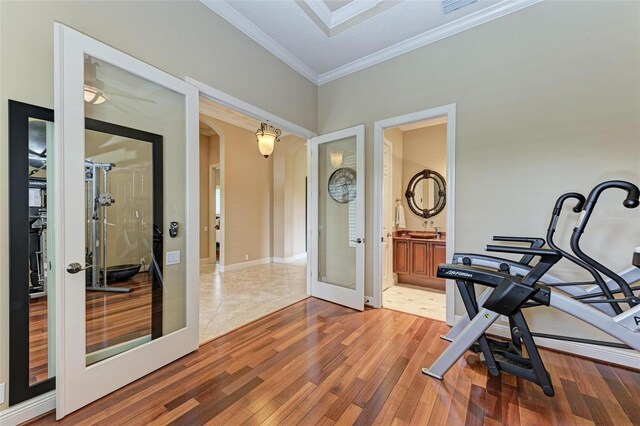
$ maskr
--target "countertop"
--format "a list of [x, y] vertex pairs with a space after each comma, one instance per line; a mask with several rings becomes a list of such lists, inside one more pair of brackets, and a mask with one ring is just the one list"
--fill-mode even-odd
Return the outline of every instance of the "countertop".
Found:
[[392, 236], [393, 239], [400, 240], [426, 241], [441, 242], [446, 242], [446, 233], [442, 231], [440, 238], [416, 238], [411, 236], [410, 234], [422, 234], [431, 235], [435, 236], [435, 232], [415, 231], [401, 230], [403, 231], [395, 231]]

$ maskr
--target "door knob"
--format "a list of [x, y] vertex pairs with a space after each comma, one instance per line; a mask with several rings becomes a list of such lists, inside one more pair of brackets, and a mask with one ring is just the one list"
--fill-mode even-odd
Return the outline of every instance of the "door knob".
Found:
[[364, 243], [364, 238], [358, 238], [354, 240], [349, 240], [352, 242], [358, 243], [359, 244]]
[[75, 274], [84, 270], [87, 269], [91, 268], [93, 266], [88, 266], [87, 268], [83, 268], [82, 264], [75, 262], [69, 263], [66, 269], [68, 273]]

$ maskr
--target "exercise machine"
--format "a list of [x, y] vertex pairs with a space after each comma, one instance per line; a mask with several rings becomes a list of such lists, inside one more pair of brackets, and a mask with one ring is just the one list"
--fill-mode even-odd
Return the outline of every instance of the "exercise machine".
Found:
[[[446, 335], [452, 343], [429, 368], [423, 368], [423, 373], [442, 380], [444, 375], [468, 349], [473, 348], [479, 352], [490, 373], [496, 375], [504, 371], [539, 384], [547, 396], [554, 396], [553, 388], [532, 337], [544, 337], [600, 345], [628, 348], [640, 351], [640, 301], [627, 282], [604, 266], [587, 255], [580, 249], [579, 241], [601, 193], [610, 188], [619, 188], [628, 192], [622, 205], [627, 208], [636, 208], [639, 203], [640, 191], [637, 186], [625, 181], [607, 181], [595, 187], [584, 202], [584, 209], [572, 234], [571, 245], [576, 257], [557, 248], [487, 246], [487, 251], [540, 257], [540, 261], [522, 278], [512, 275], [508, 267], [501, 267], [497, 270], [462, 264], [440, 264], [437, 277], [455, 279], [462, 296], [468, 315], [468, 323]], [[522, 308], [541, 305], [550, 306], [594, 326], [623, 343], [585, 339], [530, 332], [522, 314]], [[565, 257], [589, 271], [606, 275], [619, 287], [616, 291], [607, 286], [608, 292], [602, 286], [603, 282], [595, 279], [602, 294], [593, 293], [589, 297], [575, 298], [542, 282], [547, 271], [562, 258]], [[491, 340], [484, 334], [500, 315], [508, 315], [511, 327], [511, 342], [506, 342]], [[595, 303], [604, 303], [615, 306], [625, 305], [629, 308], [613, 316], [593, 307]], [[477, 301], [475, 297], [475, 283], [488, 287]], [[637, 249], [633, 256], [633, 266], [640, 268], [640, 256]], [[574, 192], [563, 199], [578, 198]], [[522, 355], [522, 344], [526, 349], [528, 357]], [[614, 298], [613, 293], [622, 294], [624, 298]]]
[[[133, 288], [108, 286], [111, 271], [107, 262], [107, 241], [108, 213], [107, 208], [113, 205], [116, 201], [108, 191], [108, 175], [116, 165], [112, 163], [97, 163], [86, 161], [85, 166], [86, 199], [87, 225], [86, 235], [87, 239], [86, 267], [87, 291], [96, 291], [122, 293], [132, 292]], [[131, 277], [139, 271], [141, 265], [132, 265], [137, 267], [132, 270]]]

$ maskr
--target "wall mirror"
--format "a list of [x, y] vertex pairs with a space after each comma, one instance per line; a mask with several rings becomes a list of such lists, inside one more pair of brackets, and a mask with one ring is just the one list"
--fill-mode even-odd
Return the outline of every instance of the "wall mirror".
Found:
[[[86, 345], [86, 364], [91, 365], [141, 343], [162, 336], [163, 192], [163, 136], [94, 119], [87, 118], [85, 122], [85, 174], [86, 224], [78, 224], [80, 237], [84, 228], [87, 252], [85, 267], [87, 332]], [[9, 100], [9, 191], [10, 303], [9, 404], [14, 405], [55, 388], [54, 288], [48, 279], [49, 262], [55, 261], [54, 253], [48, 253], [47, 242], [54, 229], [47, 229], [47, 211], [53, 194], [47, 183], [47, 145], [52, 143], [54, 132], [54, 110]], [[127, 310], [128, 316], [119, 315], [123, 308]]]
[[446, 185], [444, 177], [439, 173], [429, 169], [425, 169], [412, 177], [408, 183], [405, 195], [409, 207], [412, 212], [422, 218], [429, 218], [436, 215], [442, 211], [446, 203]]

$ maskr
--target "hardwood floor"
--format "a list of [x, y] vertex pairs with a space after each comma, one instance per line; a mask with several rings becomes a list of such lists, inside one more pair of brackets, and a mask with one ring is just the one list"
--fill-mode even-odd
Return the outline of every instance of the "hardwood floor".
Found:
[[[472, 353], [455, 366], [442, 382], [423, 375], [419, 368], [429, 365], [447, 344], [438, 337], [449, 328], [441, 322], [385, 309], [357, 311], [310, 298], [201, 346], [199, 350], [123, 388], [63, 419], [60, 424], [153, 425], [284, 424], [334, 424], [507, 425], [630, 425], [640, 423], [640, 373], [544, 350], [542, 355], [555, 384], [556, 398], [547, 398], [536, 385], [507, 375], [492, 378]], [[34, 422], [39, 425], [56, 423], [51, 414]]]
[[[110, 293], [90, 291], [86, 293], [86, 349], [89, 353], [151, 334], [151, 281], [146, 273], [140, 273], [127, 282], [110, 285], [134, 288], [131, 293]], [[47, 297], [30, 300], [29, 321], [29, 352], [30, 384], [48, 378], [48, 333], [47, 310]]]

